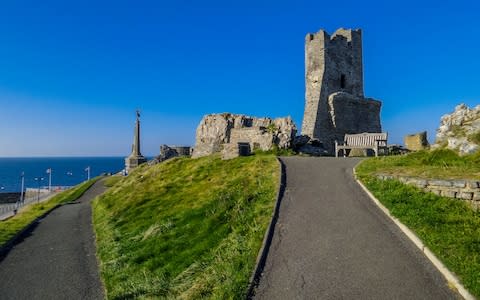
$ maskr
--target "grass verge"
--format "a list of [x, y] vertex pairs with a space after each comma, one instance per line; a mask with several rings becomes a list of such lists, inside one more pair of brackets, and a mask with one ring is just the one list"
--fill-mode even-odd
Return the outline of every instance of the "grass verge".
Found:
[[30, 224], [37, 218], [57, 205], [74, 201], [80, 197], [85, 191], [99, 179], [99, 177], [86, 182], [66, 191], [62, 192], [48, 200], [37, 204], [32, 204], [23, 208], [14, 216], [6, 220], [0, 222], [0, 246], [2, 246], [15, 236], [18, 233]]
[[[457, 275], [463, 284], [471, 293], [480, 298], [480, 211], [474, 211], [465, 203], [458, 200], [437, 196], [431, 193], [426, 193], [415, 187], [403, 184], [395, 180], [388, 180], [384, 181], [377, 179], [374, 175], [376, 171], [381, 170], [381, 166], [378, 159], [369, 159], [364, 161], [356, 168], [359, 178], [383, 205], [388, 208], [392, 215], [398, 219], [416, 233], [416, 234], [424, 243], [449, 269]], [[393, 158], [396, 164], [401, 163], [401, 158], [405, 159], [405, 164], [410, 164], [413, 157], [405, 156], [406, 157]], [[424, 156], [428, 158], [436, 154], [429, 153]], [[468, 168], [476, 168], [479, 166], [471, 167], [461, 166]], [[433, 177], [438, 178], [436, 171]], [[421, 156], [417, 153], [415, 159]], [[424, 169], [429, 169], [427, 164]]]
[[474, 155], [460, 156], [451, 150], [445, 149], [430, 151], [420, 151], [401, 156], [385, 156], [369, 159], [367, 164], [362, 165], [361, 171], [372, 173], [379, 173], [404, 176], [412, 176], [425, 178], [446, 179], [465, 179], [480, 180], [480, 152]]
[[142, 166], [118, 182], [94, 202], [94, 223], [97, 239], [97, 249], [101, 264], [101, 275], [109, 299], [164, 298], [197, 299], [201, 298], [222, 299], [234, 299], [245, 298], [250, 277], [267, 227], [270, 221], [275, 201], [277, 186], [280, 175], [278, 163], [274, 155], [260, 154], [224, 161], [214, 156], [196, 159], [182, 158], [173, 159], [154, 166]]

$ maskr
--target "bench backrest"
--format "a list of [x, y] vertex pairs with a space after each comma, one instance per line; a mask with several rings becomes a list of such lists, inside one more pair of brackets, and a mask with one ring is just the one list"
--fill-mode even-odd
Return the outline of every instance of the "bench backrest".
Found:
[[[371, 146], [376, 145], [378, 140], [382, 140], [386, 141], [387, 139], [387, 133], [363, 133], [359, 134], [345, 134], [345, 143], [346, 145], [355, 146]], [[386, 146], [386, 142], [381, 143], [383, 142], [379, 143], [380, 146]]]

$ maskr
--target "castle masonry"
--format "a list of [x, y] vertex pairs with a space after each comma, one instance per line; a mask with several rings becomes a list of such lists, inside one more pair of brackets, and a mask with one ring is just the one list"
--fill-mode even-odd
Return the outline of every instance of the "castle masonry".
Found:
[[314, 34], [307, 34], [305, 40], [305, 71], [306, 97], [304, 116], [302, 126], [302, 134], [321, 141], [328, 152], [333, 153], [335, 140], [342, 141], [346, 133], [381, 132], [380, 114], [381, 102], [373, 99], [364, 97], [363, 82], [362, 41], [362, 34], [360, 29], [353, 30], [340, 28], [331, 37], [326, 31], [322, 30]]

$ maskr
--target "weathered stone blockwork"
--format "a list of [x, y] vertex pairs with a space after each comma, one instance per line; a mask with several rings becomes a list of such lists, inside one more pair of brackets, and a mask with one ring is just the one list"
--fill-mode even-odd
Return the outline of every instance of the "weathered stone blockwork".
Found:
[[196, 144], [192, 156], [193, 158], [204, 156], [223, 151], [225, 157], [230, 157], [227, 150], [238, 152], [238, 143], [249, 143], [251, 151], [257, 149], [268, 151], [272, 149], [274, 145], [281, 149], [285, 149], [290, 147], [296, 132], [296, 127], [290, 117], [273, 119], [267, 118], [258, 118], [227, 113], [221, 114], [212, 114], [204, 116], [197, 129], [196, 136]]
[[305, 42], [305, 67], [306, 97], [304, 117], [302, 127], [302, 134], [321, 141], [329, 152], [334, 153], [334, 140], [342, 140], [345, 133], [381, 132], [380, 115], [381, 102], [371, 99], [364, 99], [363, 84], [362, 41], [361, 30], [348, 30], [340, 28], [331, 36], [323, 30], [315, 34], [307, 34]]
[[406, 148], [411, 151], [417, 151], [426, 149], [430, 146], [429, 145], [427, 138], [427, 133], [428, 132], [424, 131], [419, 133], [407, 135], [404, 138], [404, 143]]
[[175, 146], [161, 145], [160, 148], [160, 154], [156, 157], [148, 162], [149, 165], [153, 165], [164, 161], [175, 157], [190, 156], [192, 151], [192, 147], [186, 146]]
[[331, 94], [328, 98], [329, 110], [331, 117], [333, 128], [330, 139], [341, 141], [343, 140], [346, 133], [362, 133], [366, 132], [377, 133], [381, 132], [381, 127], [379, 119], [381, 106], [381, 102], [373, 99], [359, 98], [344, 92], [338, 92]]
[[473, 180], [451, 180], [429, 179], [415, 178], [417, 177], [396, 176], [380, 174], [376, 176], [381, 180], [392, 179], [396, 179], [403, 183], [413, 185], [425, 191], [433, 193], [437, 195], [467, 201], [476, 209], [480, 208], [480, 182]]

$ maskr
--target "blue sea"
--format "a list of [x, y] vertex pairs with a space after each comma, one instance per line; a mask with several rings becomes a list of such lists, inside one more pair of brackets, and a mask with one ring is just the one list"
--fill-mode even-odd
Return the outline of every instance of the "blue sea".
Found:
[[[46, 187], [49, 183], [49, 175], [46, 170], [52, 168], [52, 186], [72, 186], [87, 180], [87, 173], [86, 168], [90, 166], [90, 174], [91, 178], [99, 175], [103, 173], [116, 173], [120, 171], [124, 168], [124, 157], [49, 157], [47, 158], [0, 158], [0, 192], [20, 192], [21, 188], [21, 174], [24, 173], [26, 188], [38, 188], [40, 182], [40, 187]], [[43, 180], [35, 180], [35, 178], [43, 178]]]

